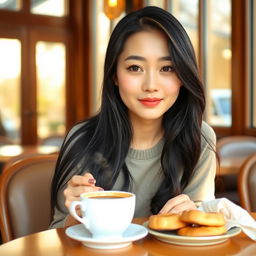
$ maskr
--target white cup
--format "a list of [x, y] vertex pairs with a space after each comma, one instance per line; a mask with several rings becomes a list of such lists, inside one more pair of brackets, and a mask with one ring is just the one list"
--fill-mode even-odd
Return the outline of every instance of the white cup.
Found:
[[[135, 194], [127, 192], [119, 191], [98, 191], [92, 192], [84, 193], [80, 195], [80, 201], [73, 201], [70, 206], [69, 210], [71, 215], [77, 220], [83, 224], [92, 234], [93, 238], [100, 239], [100, 238], [109, 239], [118, 238], [122, 237], [123, 232], [126, 230], [131, 223], [134, 215], [135, 207]], [[76, 211], [77, 206], [80, 206], [81, 212], [82, 217], [79, 216]]]

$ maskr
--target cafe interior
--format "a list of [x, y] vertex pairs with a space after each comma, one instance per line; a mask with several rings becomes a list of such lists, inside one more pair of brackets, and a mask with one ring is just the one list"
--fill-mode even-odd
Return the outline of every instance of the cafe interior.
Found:
[[[255, 195], [256, 181], [256, 3], [252, 0], [27, 0], [0, 0], [0, 204], [0, 225], [2, 235], [0, 249], [0, 255], [31, 255], [25, 252], [30, 248], [35, 255], [86, 255], [105, 255], [104, 253], [91, 250], [90, 254], [65, 235], [64, 231], [56, 230], [49, 234], [45, 233], [50, 216], [50, 183], [61, 146], [68, 131], [77, 123], [95, 114], [100, 108], [104, 58], [109, 37], [115, 26], [126, 14], [147, 6], [158, 6], [173, 14], [184, 27], [193, 44], [198, 64], [201, 79], [205, 87], [206, 107], [203, 118], [215, 131], [217, 138], [216, 150], [217, 156], [217, 167], [215, 181], [215, 198], [226, 198], [250, 213], [256, 212], [256, 199]], [[165, 243], [152, 245], [156, 241], [151, 238], [142, 242], [134, 243], [128, 251], [114, 252], [110, 255], [171, 255], [166, 252], [173, 249], [174, 255], [197, 255], [207, 250], [207, 255], [256, 255], [256, 243], [240, 235], [235, 239], [215, 247], [213, 251], [206, 247], [195, 247], [187, 254], [190, 247], [173, 246]], [[19, 211], [14, 211], [14, 201], [18, 202]], [[43, 243], [48, 243], [48, 249], [44, 248]]]

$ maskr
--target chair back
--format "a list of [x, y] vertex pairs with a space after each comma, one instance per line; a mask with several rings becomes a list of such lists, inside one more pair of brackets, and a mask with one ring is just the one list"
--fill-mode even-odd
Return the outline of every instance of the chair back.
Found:
[[[250, 136], [229, 136], [221, 138], [217, 142], [216, 149], [220, 159], [220, 165], [225, 158], [238, 158], [244, 161], [247, 157], [256, 152], [256, 137]], [[239, 194], [237, 189], [238, 185], [237, 176], [239, 175], [233, 174], [218, 176], [215, 181], [215, 186], [216, 194], [215, 192], [216, 197], [225, 197], [237, 204], [240, 204]]]
[[26, 235], [45, 230], [48, 228], [50, 222], [51, 216], [50, 199], [51, 183], [54, 172], [57, 159], [57, 154], [50, 155], [37, 155], [28, 157], [15, 162], [11, 165], [9, 165], [4, 169], [0, 179], [0, 224], [3, 242], [7, 242], [13, 239]]
[[241, 157], [246, 156], [244, 157], [248, 156], [253, 153], [256, 153], [256, 137], [250, 136], [228, 136], [230, 137], [225, 137], [218, 140], [217, 143], [217, 151], [220, 157], [232, 156], [236, 157], [237, 156]]
[[50, 136], [49, 136], [41, 140], [39, 144], [41, 145], [56, 146], [60, 148], [61, 148], [62, 145], [65, 137], [61, 135], [52, 135]]
[[242, 207], [248, 211], [256, 211], [256, 159], [256, 153], [251, 155], [245, 160], [245, 161], [241, 167], [239, 172], [238, 181], [238, 189], [241, 205]]

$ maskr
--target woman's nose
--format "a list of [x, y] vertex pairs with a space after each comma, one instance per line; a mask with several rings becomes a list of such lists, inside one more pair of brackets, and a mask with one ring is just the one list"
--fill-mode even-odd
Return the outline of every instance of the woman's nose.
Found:
[[146, 72], [144, 81], [143, 85], [143, 89], [144, 91], [153, 92], [158, 90], [157, 87], [158, 87], [157, 82], [157, 74], [154, 74], [156, 73], [152, 71], [147, 73]]

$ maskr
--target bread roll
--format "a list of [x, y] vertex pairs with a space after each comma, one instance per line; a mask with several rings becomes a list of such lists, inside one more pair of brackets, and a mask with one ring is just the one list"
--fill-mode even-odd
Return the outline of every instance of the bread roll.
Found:
[[225, 221], [224, 216], [222, 213], [213, 212], [207, 213], [202, 211], [196, 210], [192, 210], [188, 211], [185, 211], [181, 214], [180, 219], [182, 221], [187, 223], [200, 225], [205, 226], [212, 226], [216, 227], [219, 226], [223, 226], [225, 225]]
[[188, 224], [180, 220], [180, 215], [178, 214], [160, 214], [158, 215], [154, 215], [150, 216], [148, 224], [149, 228], [156, 230], [176, 230], [180, 228], [184, 227]]
[[183, 228], [182, 228], [177, 231], [177, 234], [183, 236], [191, 236], [195, 237], [202, 236], [213, 236], [225, 234], [227, 231], [226, 227], [224, 226], [188, 226]]

